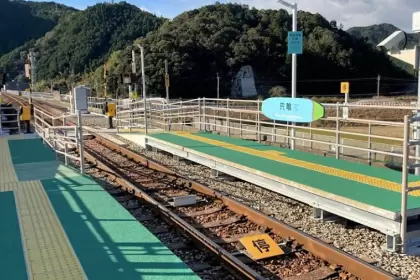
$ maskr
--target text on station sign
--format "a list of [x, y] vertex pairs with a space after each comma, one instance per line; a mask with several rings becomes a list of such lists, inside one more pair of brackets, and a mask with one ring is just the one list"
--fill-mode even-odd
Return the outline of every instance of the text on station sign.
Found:
[[299, 98], [291, 98], [276, 97], [272, 98], [265, 99], [262, 105], [262, 111], [265, 116], [273, 120], [285, 121], [290, 122], [297, 122], [306, 123], [314, 121], [319, 119], [323, 117], [325, 113], [325, 109], [322, 105], [309, 99]]

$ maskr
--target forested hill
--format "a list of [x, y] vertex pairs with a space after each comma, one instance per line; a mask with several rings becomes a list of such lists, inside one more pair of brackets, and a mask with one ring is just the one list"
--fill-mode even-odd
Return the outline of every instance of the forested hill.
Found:
[[[378, 44], [394, 32], [400, 29], [393, 25], [384, 23], [385, 24], [381, 24], [364, 27], [354, 27], [350, 28], [347, 32], [354, 36], [359, 38], [364, 39], [368, 42], [376, 46]], [[410, 49], [414, 47], [419, 41], [418, 36], [413, 33], [407, 33], [407, 44], [406, 48]]]
[[6, 67], [12, 76], [16, 75], [13, 70], [23, 69], [23, 64], [14, 65], [15, 62], [20, 60], [21, 52], [32, 48], [37, 54], [37, 80], [57, 78], [61, 76], [68, 76], [72, 73], [79, 74], [93, 70], [103, 63], [111, 52], [123, 48], [132, 43], [135, 39], [146, 35], [149, 31], [157, 29], [164, 20], [129, 4], [121, 2], [116, 4], [97, 4], [82, 11], [74, 13], [60, 21], [58, 25], [40, 39], [16, 50], [0, 58], [0, 66]]
[[0, 0], [0, 56], [32, 39], [39, 38], [54, 27], [61, 18], [77, 10], [60, 4], [58, 4], [51, 2], [34, 2], [18, 1]]
[[[167, 22], [158, 30], [150, 33], [142, 41], [146, 54], [146, 70], [149, 89], [148, 93], [162, 95], [164, 91], [164, 60], [168, 58], [171, 77], [171, 96], [195, 97], [200, 96], [216, 97], [216, 76], [218, 72], [221, 77], [221, 92], [228, 95], [234, 77], [242, 66], [249, 65], [253, 67], [258, 89], [263, 89], [269, 86], [282, 85], [289, 88], [291, 77], [291, 56], [287, 54], [287, 33], [291, 26], [292, 18], [285, 10], [259, 10], [236, 4], [215, 4], [186, 12]], [[339, 84], [341, 79], [375, 77], [379, 74], [390, 77], [410, 77], [407, 73], [392, 64], [386, 54], [374, 49], [362, 39], [359, 39], [340, 29], [335, 22], [329, 22], [320, 15], [299, 11], [298, 18], [298, 28], [304, 33], [304, 54], [298, 56], [298, 94], [339, 94]], [[124, 71], [128, 71], [130, 52], [136, 46], [132, 45], [123, 51], [114, 54], [110, 63], [110, 72], [116, 78]], [[376, 82], [368, 83], [352, 83], [352, 93], [376, 92]], [[103, 85], [102, 69], [98, 69], [87, 81], [92, 85]], [[336, 81], [329, 83], [305, 82], [306, 80], [328, 79]], [[117, 89], [115, 80], [109, 79], [109, 88]], [[97, 86], [98, 91], [103, 91], [101, 87]]]

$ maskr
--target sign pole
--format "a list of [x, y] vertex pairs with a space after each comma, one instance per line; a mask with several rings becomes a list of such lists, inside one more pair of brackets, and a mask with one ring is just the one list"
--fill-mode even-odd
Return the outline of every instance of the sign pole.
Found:
[[[296, 88], [297, 78], [297, 54], [293, 52], [292, 57], [292, 98], [296, 98], [296, 94], [297, 90]], [[297, 3], [294, 3], [292, 10], [292, 31], [295, 32], [297, 31]], [[291, 149], [295, 151], [295, 127], [293, 127], [291, 132], [292, 134]], [[297, 124], [294, 121], [292, 124], [294, 126]]]
[[145, 132], [146, 136], [148, 132], [147, 115], [147, 103], [146, 86], [145, 75], [144, 56], [144, 50], [143, 46], [139, 45], [138, 46], [141, 51], [141, 62], [142, 80], [143, 92], [144, 110], [144, 120]]
[[[348, 102], [350, 90], [350, 86], [349, 82], [341, 82], [340, 87], [340, 92], [341, 94], [345, 94], [345, 97], [343, 109], [343, 119], [348, 119], [349, 115], [349, 111]], [[337, 113], [339, 109], [339, 108], [337, 105]]]
[[[288, 54], [292, 54], [292, 68], [291, 97], [296, 99], [297, 95], [297, 54], [303, 54], [303, 33], [297, 31], [297, 16], [298, 8], [297, 3], [290, 4], [290, 3], [283, 0], [276, 0], [278, 2], [291, 9], [292, 9], [292, 32], [288, 32]], [[292, 121], [291, 138], [291, 149], [294, 150], [295, 148], [295, 131], [296, 131], [295, 127], [296, 123]]]

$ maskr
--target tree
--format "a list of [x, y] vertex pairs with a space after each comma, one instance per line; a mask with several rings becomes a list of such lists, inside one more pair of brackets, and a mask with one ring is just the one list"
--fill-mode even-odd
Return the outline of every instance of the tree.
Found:
[[269, 90], [269, 93], [270, 97], [285, 97], [290, 95], [287, 92], [286, 88], [285, 88], [281, 86], [275, 86]]

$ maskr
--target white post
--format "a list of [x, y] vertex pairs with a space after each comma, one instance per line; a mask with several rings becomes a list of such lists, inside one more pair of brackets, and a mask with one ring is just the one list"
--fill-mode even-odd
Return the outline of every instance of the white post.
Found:
[[337, 101], [336, 112], [336, 159], [339, 159], [340, 151], [340, 145], [339, 147], [340, 141], [340, 131], [339, 133], [340, 127], [340, 115], [339, 104]]
[[229, 98], [227, 98], [226, 109], [226, 116], [227, 136], [230, 137], [230, 123], [229, 108]]
[[[65, 165], [67, 166], [69, 165], [68, 154], [68, 143], [67, 145], [68, 140], [69, 139], [65, 138], [65, 148], [64, 146], [65, 150], [64, 149], [65, 153]], [[67, 131], [68, 130], [64, 130], [64, 135], [66, 138], [68, 134]]]
[[400, 230], [401, 244], [402, 245], [401, 249], [401, 253], [406, 253], [406, 246], [407, 246], [406, 242], [407, 220], [407, 207], [408, 185], [408, 168], [409, 146], [409, 129], [410, 125], [409, 121], [409, 117], [407, 114], [404, 118], [404, 132], [403, 153], [402, 176], [401, 200], [401, 226]]
[[[292, 54], [292, 98], [296, 98], [296, 94], [297, 70], [297, 54], [293, 53], [295, 54]], [[292, 14], [292, 30], [293, 32], [297, 31], [297, 3], [293, 3]], [[295, 129], [296, 128], [292, 127], [292, 134], [291, 149], [294, 150], [295, 148]], [[296, 123], [292, 123], [293, 127]]]
[[206, 115], [206, 99], [207, 98], [203, 97], [203, 104], [202, 111], [204, 126], [204, 131], [207, 131], [207, 127], [206, 120], [207, 120]]
[[[221, 98], [220, 97], [220, 80], [219, 73], [217, 73], [217, 99]], [[217, 104], [218, 102], [220, 100], [217, 100]]]
[[257, 135], [258, 143], [261, 143], [261, 139], [260, 122], [260, 99], [257, 99], [257, 122], [256, 126], [257, 130]]
[[372, 162], [371, 150], [372, 148], [371, 140], [372, 130], [372, 126], [370, 121], [369, 120], [368, 129], [368, 147], [369, 151], [368, 154], [368, 158], [369, 166]]
[[145, 125], [144, 123], [145, 129], [145, 133], [147, 136], [148, 131], [147, 116], [147, 107], [146, 88], [145, 76], [144, 57], [144, 50], [143, 46], [139, 45], [138, 46], [141, 51], [141, 62], [142, 80], [143, 93], [144, 109], [144, 115]]
[[82, 118], [81, 114], [82, 115], [80, 110], [78, 110], [77, 120], [78, 124], [77, 130], [78, 128], [79, 144], [80, 163], [80, 171], [83, 176], [84, 174], [84, 154], [83, 135]]

